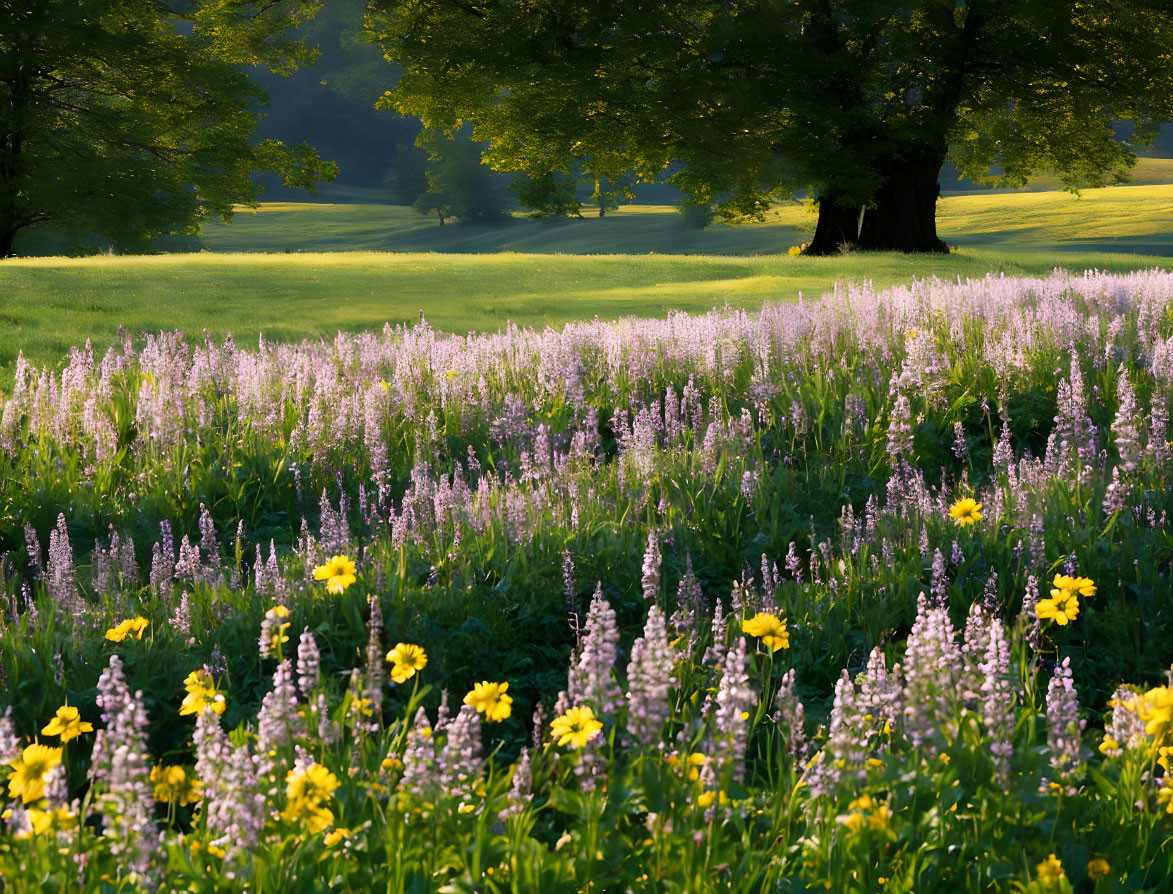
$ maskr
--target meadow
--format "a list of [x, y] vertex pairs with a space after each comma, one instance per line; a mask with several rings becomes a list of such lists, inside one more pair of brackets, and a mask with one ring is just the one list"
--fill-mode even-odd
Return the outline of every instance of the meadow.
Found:
[[[509, 322], [524, 326], [558, 325], [590, 317], [662, 316], [671, 310], [703, 312], [715, 307], [752, 309], [764, 302], [817, 298], [840, 281], [886, 287], [924, 276], [979, 278], [989, 272], [1033, 276], [1048, 275], [1056, 266], [1121, 272], [1168, 265], [1173, 251], [1173, 184], [1149, 183], [1087, 192], [1078, 198], [1059, 191], [947, 194], [940, 211], [940, 233], [958, 249], [947, 257], [860, 254], [828, 258], [789, 257], [787, 250], [808, 240], [814, 217], [799, 205], [777, 211], [765, 223], [684, 230], [669, 206], [627, 206], [601, 219], [551, 222], [519, 220], [505, 226], [445, 226], [405, 208], [373, 203], [276, 203], [238, 214], [232, 226], [209, 226], [202, 242], [205, 252], [138, 257], [32, 258], [9, 260], [0, 265], [0, 389], [7, 392], [19, 351], [33, 363], [61, 363], [72, 347], [90, 340], [98, 353], [121, 340], [119, 328], [132, 335], [170, 329], [253, 344], [262, 333], [269, 340], [290, 341], [417, 321], [422, 310], [432, 327], [444, 332], [495, 331]], [[1168, 172], [1149, 159], [1146, 177], [1159, 178]], [[369, 191], [342, 199], [378, 198]]]
[[[822, 297], [708, 311], [447, 336], [424, 321], [298, 342], [154, 335], [19, 368], [0, 411], [1, 756], [9, 800], [0, 858], [6, 890], [762, 891], [1162, 891], [1173, 869], [1173, 688], [1168, 677], [1173, 604], [1168, 391], [1173, 380], [1173, 274], [1158, 272], [915, 280], [887, 289], [841, 285]], [[799, 259], [657, 259], [590, 258], [618, 294], [635, 263], [659, 264], [644, 288], [676, 269], [688, 285], [704, 270], [746, 273]], [[452, 305], [495, 264], [505, 292], [515, 258], [428, 257], [451, 275]], [[214, 257], [76, 261], [89, 275], [226, 263]]]

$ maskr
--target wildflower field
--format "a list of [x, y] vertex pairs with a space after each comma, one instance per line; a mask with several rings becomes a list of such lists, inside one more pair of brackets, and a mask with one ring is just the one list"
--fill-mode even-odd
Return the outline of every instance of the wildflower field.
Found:
[[815, 302], [462, 337], [440, 336], [425, 323], [294, 345], [196, 342], [168, 333], [122, 342], [98, 357], [80, 347], [59, 372], [19, 362], [0, 409], [0, 889], [7, 891], [975, 891], [1168, 891], [1173, 870], [1173, 611], [1169, 399], [1173, 376], [1173, 273], [916, 281], [880, 292], [843, 286]]

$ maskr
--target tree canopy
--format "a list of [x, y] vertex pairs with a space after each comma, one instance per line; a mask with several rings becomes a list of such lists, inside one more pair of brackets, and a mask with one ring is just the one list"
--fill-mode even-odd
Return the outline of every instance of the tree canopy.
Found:
[[380, 48], [367, 40], [364, 31], [365, 0], [330, 0], [311, 19], [298, 26], [291, 34], [318, 53], [312, 65], [285, 77], [262, 68], [250, 70], [249, 74], [269, 95], [271, 101], [257, 130], [259, 136], [294, 141], [306, 140], [325, 157], [336, 163], [339, 169], [336, 185], [378, 188], [384, 176], [390, 147], [414, 140], [419, 132], [419, 122], [386, 109], [375, 109], [375, 104], [399, 72], [386, 62]]
[[391, 166], [384, 181], [397, 200], [411, 205], [421, 213], [436, 213], [441, 225], [453, 217], [463, 222], [489, 222], [507, 220], [509, 203], [500, 176], [481, 163], [481, 147], [474, 143], [463, 132], [448, 136], [426, 133], [422, 148], [411, 144], [399, 144], [391, 160]]
[[281, 0], [260, 4], [229, 0], [22, 0], [0, 3], [0, 256], [11, 255], [16, 234], [26, 227], [49, 223], [74, 235], [99, 234], [121, 249], [142, 248], [158, 235], [193, 232], [209, 214], [229, 218], [235, 203], [256, 203], [257, 173], [278, 173], [288, 185], [309, 188], [336, 171], [305, 143], [292, 147], [275, 140], [253, 139], [266, 94], [245, 72], [252, 65], [287, 74], [312, 60], [312, 52], [287, 32], [314, 13], [321, 0]]
[[1119, 122], [1132, 122], [1141, 141], [1153, 135], [1152, 122], [1173, 118], [1173, 22], [1167, 0], [912, 0], [899, 4], [862, 0], [672, 0], [634, 4], [621, 0], [581, 4], [565, 0], [374, 0], [369, 23], [386, 54], [404, 73], [386, 101], [442, 131], [473, 121], [475, 138], [489, 143], [485, 158], [493, 166], [539, 177], [581, 169], [590, 178], [618, 181], [628, 171], [647, 181], [665, 177], [699, 203], [713, 203], [724, 216], [760, 215], [772, 203], [807, 189], [818, 199], [820, 216], [811, 251], [822, 254], [844, 243], [910, 251], [945, 251], [934, 229], [939, 170], [947, 158], [972, 179], [1015, 184], [1042, 167], [1058, 172], [1071, 188], [1113, 181], [1135, 158], [1132, 143], [1117, 139]]

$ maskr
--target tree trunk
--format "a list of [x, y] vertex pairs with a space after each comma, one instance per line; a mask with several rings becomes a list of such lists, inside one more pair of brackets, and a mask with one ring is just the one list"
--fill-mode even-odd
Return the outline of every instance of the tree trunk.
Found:
[[0, 258], [5, 258], [13, 256], [13, 247], [15, 238], [20, 229], [19, 225], [17, 225], [8, 221], [0, 220]]
[[858, 237], [862, 207], [857, 204], [846, 203], [833, 196], [820, 196], [818, 219], [815, 234], [812, 240], [802, 253], [814, 256], [837, 254], [844, 245], [855, 247]]
[[936, 236], [935, 206], [940, 193], [938, 179], [943, 157], [942, 153], [917, 157], [894, 159], [884, 166], [885, 181], [875, 195], [874, 204], [865, 211], [858, 242], [859, 248], [912, 253], [948, 253], [948, 246]]

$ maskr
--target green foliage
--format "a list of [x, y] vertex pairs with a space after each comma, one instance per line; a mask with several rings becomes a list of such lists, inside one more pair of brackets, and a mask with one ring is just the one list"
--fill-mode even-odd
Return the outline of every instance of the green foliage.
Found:
[[452, 216], [464, 222], [499, 222], [508, 219], [506, 195], [498, 176], [481, 162], [481, 148], [462, 133], [447, 135], [425, 133], [419, 140], [419, 148], [402, 144], [398, 147], [384, 181], [396, 199], [410, 205], [421, 214], [436, 213], [442, 226]]
[[[292, 34], [318, 53], [312, 65], [284, 77], [259, 67], [249, 70], [249, 77], [269, 94], [270, 102], [256, 132], [261, 136], [288, 140], [305, 140], [338, 165], [339, 173], [333, 187], [323, 191], [328, 201], [340, 201], [341, 188], [378, 190], [386, 170], [388, 148], [413, 141], [419, 133], [419, 122], [375, 107], [388, 82], [388, 65], [378, 47], [366, 39], [364, 31], [365, 0], [330, 0], [310, 19], [299, 24]], [[269, 177], [263, 182], [269, 194], [295, 198]]]
[[274, 140], [251, 141], [266, 93], [249, 80], [241, 66], [258, 64], [286, 74], [311, 61], [312, 52], [285, 32], [316, 12], [316, 0], [281, 0], [255, 12], [232, 0], [202, 0], [173, 9], [149, 0], [93, 0], [64, 4], [45, 0], [0, 7], [0, 156], [0, 256], [11, 255], [16, 234], [31, 225], [50, 225], [76, 238], [96, 233], [120, 251], [144, 249], [157, 237], [171, 233], [193, 233], [206, 217], [230, 218], [235, 203], [255, 204], [258, 188], [252, 178], [261, 172], [279, 173], [286, 185], [307, 188], [337, 171], [305, 144], [292, 148]]
[[1126, 4], [1046, 2], [957, 3], [928, 0], [899, 5], [862, 0], [835, 5], [811, 0], [782, 4], [701, 0], [641, 4], [552, 2], [533, 7], [504, 2], [422, 4], [381, 0], [372, 4], [371, 29], [403, 74], [386, 102], [439, 128], [472, 120], [477, 138], [489, 142], [486, 158], [496, 168], [539, 176], [581, 168], [593, 179], [631, 172], [646, 182], [665, 177], [699, 202], [721, 201], [729, 214], [753, 216], [799, 187], [848, 208], [870, 207], [862, 229], [882, 248], [886, 229], [898, 230], [892, 247], [940, 250], [932, 226], [937, 174], [948, 154], [968, 176], [984, 179], [993, 164], [1003, 164], [1007, 184], [1043, 167], [1059, 171], [1068, 185], [1110, 182], [1136, 158], [1113, 125], [1122, 120], [1136, 122], [1141, 140], [1152, 138], [1149, 121], [1173, 118], [1173, 67], [1169, 60], [1170, 23], [1164, 3], [1148, 0]]
[[428, 191], [428, 154], [412, 143], [401, 143], [396, 148], [383, 182], [390, 192], [393, 199], [398, 204], [411, 206]]
[[[1167, 397], [1171, 277], [1153, 272], [1122, 278], [1058, 275], [1046, 281], [921, 282], [882, 294], [847, 286], [818, 303], [547, 329], [442, 339], [425, 323], [295, 346], [190, 343], [174, 333], [116, 347], [101, 362], [81, 348], [61, 376], [22, 367], [0, 412], [0, 675], [4, 682], [0, 759], [12, 765], [10, 732], [32, 738], [66, 701], [105, 735], [115, 724], [97, 704], [99, 678], [116, 653], [147, 714], [146, 738], [120, 766], [163, 837], [141, 873], [126, 857], [137, 843], [95, 822], [131, 812], [107, 773], [86, 774], [96, 733], [68, 743], [49, 825], [38, 830], [18, 804], [0, 832], [0, 874], [13, 890], [126, 888], [159, 877], [182, 890], [642, 890], [1043, 891], [1051, 853], [1064, 873], [1048, 890], [1079, 886], [1111, 889], [1158, 890], [1171, 871], [1165, 719], [1149, 728], [1121, 682], [1164, 694], [1173, 621]], [[142, 777], [156, 761], [190, 767], [199, 755], [206, 798], [200, 806], [151, 805]], [[1040, 626], [1027, 598], [1067, 570], [1096, 581], [1071, 623]], [[509, 682], [511, 715], [462, 740], [452, 710], [479, 681]], [[637, 638], [663, 645], [663, 721], [651, 737], [639, 732]], [[228, 702], [214, 726], [178, 714], [187, 675], [207, 663]], [[572, 703], [592, 707], [604, 729], [585, 754], [553, 741], [548, 722]], [[299, 815], [289, 777], [312, 762], [335, 779], [321, 826]], [[287, 699], [271, 695], [304, 630], [317, 642], [321, 673]], [[163, 518], [198, 548], [196, 569], [146, 568]], [[597, 589], [617, 618], [607, 649], [581, 644], [587, 597]], [[383, 655], [400, 642], [423, 646], [429, 662], [415, 678], [388, 683]], [[357, 559], [356, 581], [337, 593], [312, 570], [334, 552]], [[776, 651], [744, 627], [756, 610], [774, 612], [788, 642]], [[113, 527], [135, 541], [137, 565], [101, 570]], [[982, 517], [963, 527], [949, 516], [951, 500], [972, 494], [982, 499]], [[105, 631], [141, 614], [143, 637], [111, 642]], [[224, 733], [236, 760], [215, 767], [209, 729]], [[247, 829], [227, 836], [223, 803], [232, 800]], [[1065, 715], [1055, 705], [1069, 665], [1075, 681]], [[289, 610], [286, 642], [274, 636], [275, 603]], [[1004, 683], [1006, 698], [989, 699], [983, 683]], [[632, 697], [599, 695], [598, 678]], [[460, 765], [479, 746], [486, 765]]]
[[555, 217], [581, 217], [582, 204], [577, 195], [577, 180], [569, 175], [547, 172], [537, 175], [522, 174], [511, 183], [509, 188], [516, 193], [520, 204], [527, 208], [532, 209], [529, 218], [536, 219]]
[[687, 200], [681, 203], [679, 207], [679, 217], [681, 225], [688, 229], [703, 229], [712, 224], [716, 217], [716, 208], [712, 203]]
[[[179, 256], [11, 259], [0, 272], [6, 299], [0, 314], [0, 392], [9, 393], [19, 353], [36, 365], [60, 366], [73, 346], [90, 340], [97, 354], [124, 341], [125, 333], [150, 332], [173, 326], [221, 339], [231, 332], [243, 343], [332, 338], [338, 333], [418, 320], [420, 308], [441, 332], [496, 331], [510, 322], [526, 326], [558, 325], [597, 313], [603, 318], [703, 311], [718, 305], [751, 310], [769, 301], [807, 300], [833, 290], [837, 282], [871, 282], [882, 288], [913, 278], [983, 278], [987, 273], [1035, 276], [1048, 274], [1056, 265], [1123, 272], [1162, 266], [1166, 259], [1104, 250], [1120, 243], [1162, 251], [1171, 242], [1163, 227], [1167, 188], [1144, 199], [1103, 196], [1111, 217], [1101, 224], [1098, 254], [1029, 250], [1058, 238], [1083, 247], [1091, 237], [1080, 210], [1098, 199], [1093, 192], [1078, 200], [1062, 195], [1030, 193], [1016, 224], [1030, 230], [997, 236], [1007, 217], [993, 210], [1000, 197], [960, 197], [955, 219], [966, 243], [994, 248], [968, 248], [930, 260], [896, 253], [813, 258], [737, 255], [759, 251], [772, 243], [793, 244], [801, 240], [802, 211], [767, 228], [713, 226], [703, 231], [683, 231], [670, 208], [625, 209], [606, 218], [557, 227], [521, 220], [507, 228], [442, 228], [406, 208], [321, 205], [272, 206], [211, 233], [212, 252]], [[374, 251], [349, 251], [345, 246], [360, 238]]]

